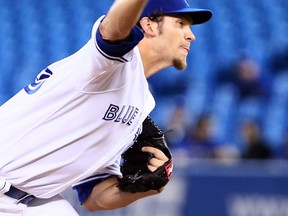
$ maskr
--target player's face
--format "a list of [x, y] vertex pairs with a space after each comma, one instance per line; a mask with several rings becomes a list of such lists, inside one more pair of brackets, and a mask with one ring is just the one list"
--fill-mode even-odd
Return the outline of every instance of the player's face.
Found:
[[164, 16], [163, 21], [159, 29], [159, 39], [158, 41], [162, 47], [162, 54], [166, 60], [170, 65], [175, 67], [176, 69], [181, 70], [185, 69], [187, 65], [187, 60], [186, 62], [187, 57], [190, 47], [191, 42], [195, 40], [195, 37], [193, 33], [190, 28], [192, 21], [188, 18], [181, 16]]

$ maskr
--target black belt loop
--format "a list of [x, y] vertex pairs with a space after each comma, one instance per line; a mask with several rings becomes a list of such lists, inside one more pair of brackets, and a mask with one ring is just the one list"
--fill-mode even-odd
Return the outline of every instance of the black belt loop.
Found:
[[18, 200], [18, 204], [21, 203], [26, 205], [35, 198], [33, 195], [28, 194], [28, 193], [18, 189], [15, 187], [11, 185], [10, 189], [4, 194], [10, 197]]

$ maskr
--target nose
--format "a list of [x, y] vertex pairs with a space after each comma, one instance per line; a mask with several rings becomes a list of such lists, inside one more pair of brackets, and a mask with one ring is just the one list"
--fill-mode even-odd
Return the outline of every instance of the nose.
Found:
[[190, 40], [188, 41], [192, 42], [196, 40], [196, 38], [194, 34], [191, 29], [192, 28], [188, 28], [187, 32], [186, 36], [187, 34], [186, 39], [186, 40]]

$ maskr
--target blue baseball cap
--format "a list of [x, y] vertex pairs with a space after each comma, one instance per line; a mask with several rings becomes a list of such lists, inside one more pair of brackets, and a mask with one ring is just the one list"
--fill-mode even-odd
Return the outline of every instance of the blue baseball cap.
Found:
[[164, 15], [175, 14], [186, 14], [190, 16], [193, 21], [192, 25], [196, 24], [200, 24], [206, 22], [212, 17], [212, 13], [210, 10], [206, 9], [191, 8], [188, 3], [187, 0], [149, 0], [147, 4], [142, 13], [141, 18], [144, 17], [151, 17], [156, 12], [158, 12]]

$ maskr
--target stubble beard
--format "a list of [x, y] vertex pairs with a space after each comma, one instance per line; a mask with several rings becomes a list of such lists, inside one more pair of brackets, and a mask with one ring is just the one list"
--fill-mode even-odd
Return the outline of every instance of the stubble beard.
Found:
[[173, 60], [173, 66], [178, 70], [184, 70], [187, 66], [186, 58], [185, 60], [181, 60], [176, 58]]

